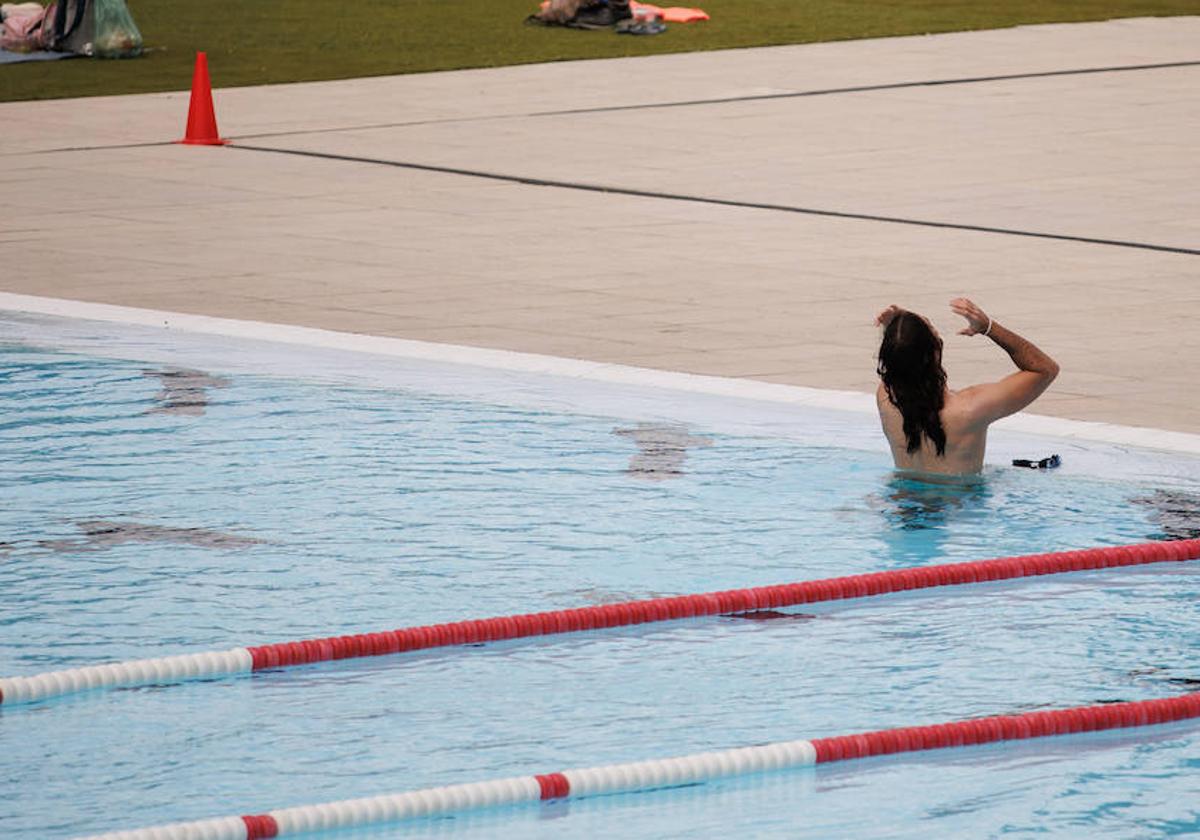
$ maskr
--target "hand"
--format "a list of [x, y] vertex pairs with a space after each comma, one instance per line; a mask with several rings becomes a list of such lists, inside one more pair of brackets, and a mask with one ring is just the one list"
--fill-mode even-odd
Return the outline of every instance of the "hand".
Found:
[[875, 325], [886, 328], [895, 317], [905, 310], [896, 305], [892, 304], [878, 314], [875, 319]]
[[958, 334], [968, 336], [985, 333], [990, 328], [992, 321], [986, 313], [970, 300], [965, 298], [956, 298], [950, 302], [950, 307], [953, 311], [967, 320], [969, 326], [960, 330]]

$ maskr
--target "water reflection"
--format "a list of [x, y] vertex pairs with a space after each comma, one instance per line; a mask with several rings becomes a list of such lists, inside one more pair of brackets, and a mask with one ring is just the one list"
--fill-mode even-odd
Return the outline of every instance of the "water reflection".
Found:
[[735, 613], [722, 616], [753, 621], [771, 621], [775, 620], [794, 621], [809, 621], [817, 618], [816, 614], [785, 612], [768, 609], [761, 609], [748, 612]]
[[992, 494], [988, 486], [983, 480], [960, 483], [934, 483], [918, 480], [906, 475], [895, 474], [888, 480], [882, 497], [876, 497], [881, 511], [891, 527], [904, 531], [917, 531], [943, 528], [960, 513], [970, 513], [979, 509]]
[[1200, 676], [1174, 676], [1178, 669], [1170, 667], [1148, 666], [1128, 671], [1129, 676], [1139, 683], [1144, 678], [1151, 682], [1162, 682], [1174, 686], [1179, 686], [1192, 691], [1200, 690]]
[[946, 560], [943, 545], [948, 539], [955, 524], [978, 518], [988, 507], [993, 491], [987, 482], [981, 479], [968, 482], [942, 483], [923, 481], [906, 474], [893, 473], [887, 480], [882, 492], [868, 497], [868, 505], [878, 511], [884, 523], [883, 536], [890, 565], [899, 568], [926, 565]]

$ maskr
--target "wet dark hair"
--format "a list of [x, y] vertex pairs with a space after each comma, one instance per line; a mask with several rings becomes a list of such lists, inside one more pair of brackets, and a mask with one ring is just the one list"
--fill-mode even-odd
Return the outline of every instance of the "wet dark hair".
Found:
[[912, 312], [902, 311], [891, 320], [884, 332], [878, 356], [877, 372], [881, 378], [890, 402], [901, 412], [908, 454], [920, 450], [923, 434], [933, 442], [940, 457], [945, 455], [946, 436], [940, 420], [940, 412], [944, 404], [946, 374], [941, 364], [942, 342], [924, 319]]

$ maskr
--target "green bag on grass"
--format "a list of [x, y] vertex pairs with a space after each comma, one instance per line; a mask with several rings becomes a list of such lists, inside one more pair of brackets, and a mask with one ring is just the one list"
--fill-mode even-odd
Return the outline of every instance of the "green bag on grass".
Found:
[[142, 54], [143, 40], [124, 0], [57, 0], [47, 8], [45, 19], [49, 25], [44, 26], [43, 41], [45, 49], [108, 58], [134, 57]]
[[143, 52], [143, 39], [128, 9], [124, 0], [94, 0], [94, 29], [93, 54], [98, 57], [107, 58], [117, 58], [136, 57]]

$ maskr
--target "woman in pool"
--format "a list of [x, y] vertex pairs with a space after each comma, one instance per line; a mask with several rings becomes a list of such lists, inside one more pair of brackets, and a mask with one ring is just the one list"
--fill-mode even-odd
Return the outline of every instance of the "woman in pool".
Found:
[[966, 336], [985, 335], [1007, 352], [1019, 370], [998, 382], [975, 385], [955, 392], [947, 387], [942, 361], [942, 340], [927, 318], [892, 305], [878, 315], [875, 322], [884, 329], [876, 367], [881, 380], [877, 393], [877, 403], [883, 428], [898, 469], [941, 476], [978, 474], [982, 468], [989, 424], [1023, 409], [1043, 393], [1059, 373], [1059, 365], [1035, 345], [991, 319], [969, 299], [958, 298], [949, 303], [952, 310], [966, 319], [968, 325], [958, 333]]

